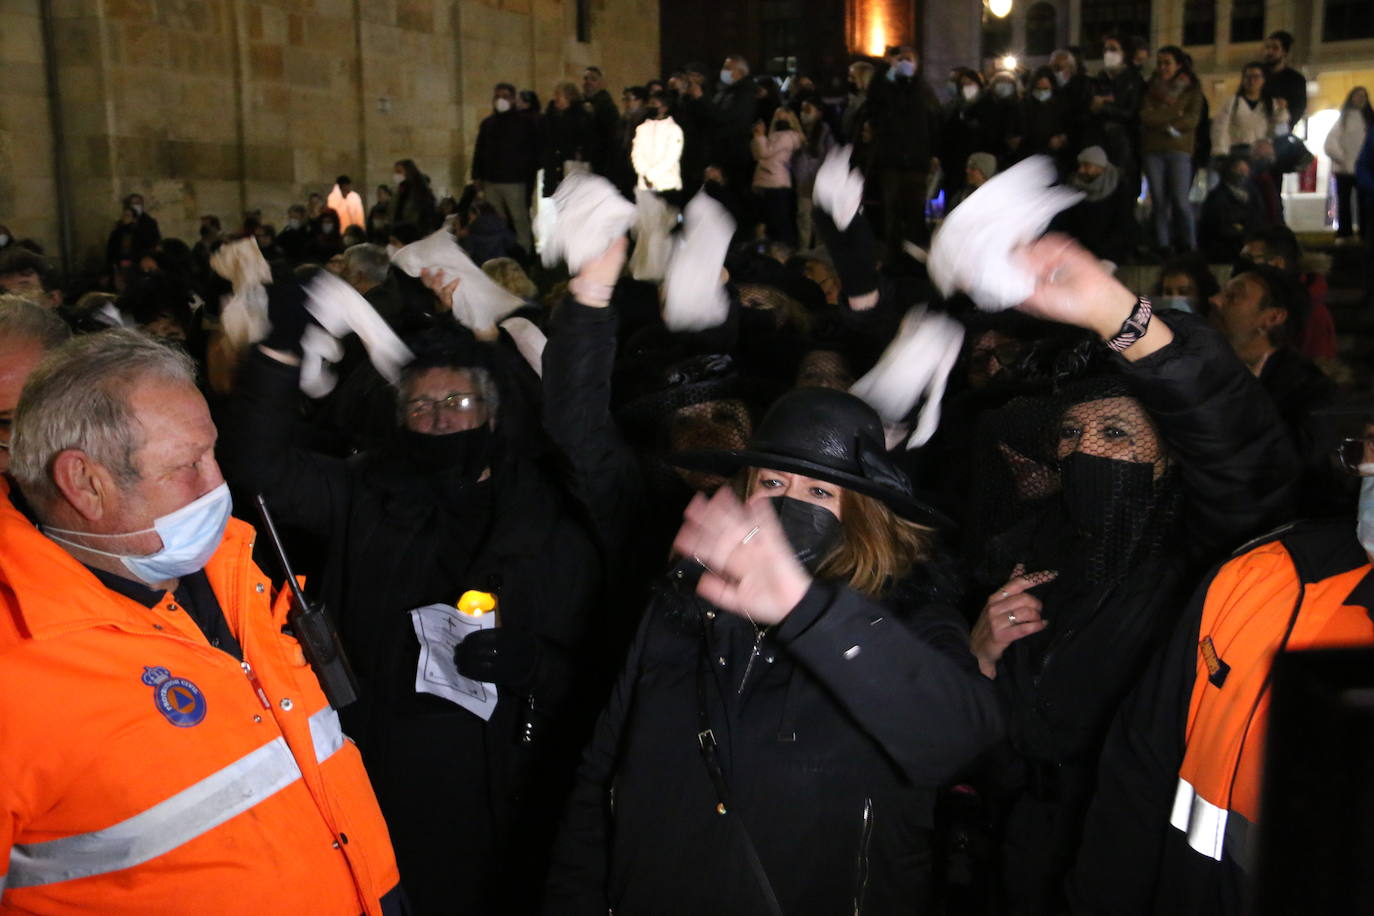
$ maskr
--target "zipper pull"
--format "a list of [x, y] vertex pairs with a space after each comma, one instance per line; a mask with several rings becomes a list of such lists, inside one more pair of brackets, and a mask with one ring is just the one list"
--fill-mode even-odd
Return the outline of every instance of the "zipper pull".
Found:
[[270, 703], [263, 687], [260, 681], [249, 663], [243, 661], [241, 666], [249, 682], [261, 703], [264, 709], [270, 709]]

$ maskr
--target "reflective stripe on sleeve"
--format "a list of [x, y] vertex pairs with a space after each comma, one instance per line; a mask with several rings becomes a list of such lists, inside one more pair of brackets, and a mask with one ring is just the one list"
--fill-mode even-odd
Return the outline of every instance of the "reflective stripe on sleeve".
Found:
[[48, 841], [14, 846], [11, 851], [8, 878], [10, 888], [44, 885], [117, 871], [139, 865], [179, 847], [249, 809], [301, 778], [301, 773], [284, 739], [279, 737], [210, 776], [134, 816], [103, 830]]
[[336, 752], [343, 746], [344, 738], [339, 718], [336, 711], [329, 704], [309, 717], [309, 725], [317, 762], [322, 763]]
[[1208, 802], [1197, 793], [1193, 786], [1184, 779], [1180, 778], [1170, 819], [1171, 825], [1185, 833], [1188, 843], [1193, 849], [1218, 861], [1222, 860], [1229, 811]]

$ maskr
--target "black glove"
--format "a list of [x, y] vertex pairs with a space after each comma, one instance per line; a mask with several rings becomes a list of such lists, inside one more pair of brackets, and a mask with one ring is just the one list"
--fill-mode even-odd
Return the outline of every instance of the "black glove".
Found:
[[269, 333], [259, 344], [264, 347], [285, 352], [301, 354], [301, 340], [306, 328], [313, 320], [305, 306], [306, 297], [302, 286], [294, 280], [278, 279], [266, 287], [268, 298], [268, 315], [271, 325]]
[[530, 686], [539, 662], [541, 652], [538, 638], [528, 632], [505, 628], [497, 628], [473, 633], [455, 647], [454, 660], [460, 673], [466, 677], [504, 687], [520, 688]]

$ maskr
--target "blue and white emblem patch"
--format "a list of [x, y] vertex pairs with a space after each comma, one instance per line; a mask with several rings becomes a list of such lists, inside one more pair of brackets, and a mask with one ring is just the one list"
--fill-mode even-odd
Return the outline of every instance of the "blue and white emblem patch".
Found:
[[207, 702], [201, 690], [193, 683], [183, 678], [173, 677], [168, 669], [160, 666], [155, 667], [145, 666], [142, 681], [152, 688], [155, 707], [174, 726], [186, 728], [195, 726], [204, 720], [207, 710]]

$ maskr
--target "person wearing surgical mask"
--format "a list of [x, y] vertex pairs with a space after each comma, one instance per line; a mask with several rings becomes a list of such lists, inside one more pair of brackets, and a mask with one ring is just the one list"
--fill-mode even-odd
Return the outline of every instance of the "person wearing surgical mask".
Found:
[[872, 168], [877, 171], [882, 190], [886, 263], [896, 265], [907, 257], [901, 244], [907, 240], [923, 247], [930, 237], [925, 215], [929, 174], [940, 167], [939, 156], [943, 141], [942, 114], [938, 101], [920, 72], [918, 51], [910, 45], [896, 48], [892, 82], [871, 94], [868, 102], [873, 139]]
[[[977, 152], [991, 152], [995, 155], [1003, 149], [1004, 138], [998, 134], [1000, 125], [995, 99], [984, 89], [983, 76], [975, 70], [961, 68], [958, 72], [958, 94], [954, 102], [947, 108], [942, 131], [942, 160], [955, 164], [966, 162], [970, 155]], [[958, 196], [964, 187], [964, 175], [956, 168], [945, 172], [943, 185], [948, 200]]]
[[1133, 62], [1133, 55], [1128, 51], [1129, 41], [1110, 33], [1103, 40], [1103, 70], [1091, 80], [1089, 112], [1092, 116], [1093, 128], [1089, 131], [1122, 170], [1122, 179], [1134, 196], [1138, 196], [1140, 184], [1140, 133], [1139, 112], [1146, 86], [1140, 70]]
[[395, 162], [393, 176], [394, 194], [388, 214], [391, 225], [412, 224], [422, 236], [437, 228], [440, 221], [437, 214], [437, 204], [427, 176], [421, 172], [414, 160], [402, 159]]
[[0, 223], [0, 252], [14, 244], [15, 241], [8, 227]]
[[1195, 253], [1173, 259], [1161, 267], [1158, 282], [1153, 301], [1160, 310], [1172, 310], [1186, 312], [1206, 317], [1210, 309], [1210, 299], [1219, 292], [1219, 286], [1205, 259]]
[[[51, 351], [29, 376], [13, 430], [9, 476], [0, 485], [0, 619], [7, 621], [0, 642], [0, 712], [5, 793], [22, 784], [34, 790], [8, 800], [0, 852], [10, 864], [4, 906], [37, 913], [69, 909], [101, 910], [117, 897], [129, 912], [158, 912], [181, 894], [199, 897], [201, 911], [226, 910], [225, 898], [253, 911], [384, 912], [401, 896], [389, 835], [357, 750], [342, 738], [338, 718], [301, 654], [300, 631], [287, 636], [288, 599], [253, 561], [254, 530], [231, 516], [233, 500], [216, 459], [217, 432], [190, 357], [135, 330], [111, 329], [73, 339]], [[45, 697], [65, 695], [72, 718], [62, 737], [42, 722]], [[187, 796], [232, 784], [234, 818]], [[57, 858], [22, 869], [20, 851], [43, 846]], [[267, 755], [276, 760], [271, 792], [253, 790]], [[349, 840], [349, 855], [303, 838], [336, 836]], [[156, 856], [127, 853], [131, 841], [152, 842]], [[183, 829], [161, 830], [169, 801]], [[72, 881], [73, 854], [82, 862], [80, 881]]]
[[[1021, 104], [1022, 134], [1016, 149], [1019, 158], [1040, 154], [1048, 155], [1061, 160], [1068, 144], [1069, 116], [1056, 84], [1054, 73], [1047, 67], [1041, 67], [1032, 73], [1028, 92]], [[1068, 162], [1060, 162], [1061, 167], [1068, 169]]]
[[760, 115], [756, 79], [751, 75], [749, 62], [739, 54], [725, 57], [720, 69], [718, 87], [710, 103], [709, 131], [710, 164], [722, 170], [728, 186], [742, 189], [750, 186], [755, 163], [751, 151], [754, 124]]
[[515, 110], [516, 90], [514, 84], [502, 82], [494, 86], [491, 112], [480, 124], [472, 158], [472, 177], [484, 199], [514, 232], [518, 243], [527, 257], [534, 254], [529, 200], [530, 190], [539, 166], [538, 153], [538, 127], [536, 121]]

